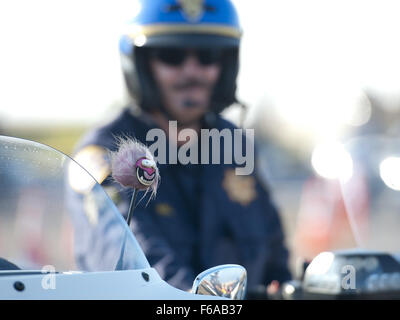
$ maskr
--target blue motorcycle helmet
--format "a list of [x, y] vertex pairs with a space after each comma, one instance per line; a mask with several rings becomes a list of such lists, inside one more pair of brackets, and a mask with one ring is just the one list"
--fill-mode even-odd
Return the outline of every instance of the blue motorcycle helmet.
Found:
[[125, 30], [120, 39], [120, 52], [122, 69], [128, 91], [138, 107], [145, 111], [150, 111], [155, 108], [159, 108], [165, 113], [160, 95], [150, 70], [149, 61], [149, 50], [162, 47], [171, 48], [220, 49], [223, 55], [220, 60], [221, 68], [221, 74], [215, 86], [210, 107], [211, 113], [219, 113], [224, 109], [236, 102], [236, 80], [239, 68], [239, 49], [242, 32], [237, 12], [234, 6], [230, 0], [139, 0], [140, 8], [139, 12], [127, 25]]

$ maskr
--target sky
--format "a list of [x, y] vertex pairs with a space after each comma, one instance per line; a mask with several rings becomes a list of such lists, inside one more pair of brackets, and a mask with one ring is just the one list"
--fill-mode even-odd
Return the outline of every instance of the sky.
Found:
[[[365, 90], [376, 92], [386, 99], [388, 108], [397, 109], [400, 93], [400, 46], [399, 42], [400, 20], [398, 16], [400, 5], [399, 1], [371, 0], [275, 0], [234, 0], [239, 12], [244, 33], [241, 51], [241, 69], [238, 81], [238, 96], [254, 110], [271, 106], [278, 116], [295, 127], [321, 130], [351, 117], [352, 110], [366, 101]], [[115, 111], [125, 98], [119, 63], [118, 38], [125, 21], [129, 19], [137, 9], [136, 1], [120, 0], [115, 1], [39, 0], [5, 0], [0, 3], [0, 122], [36, 124], [73, 123], [91, 124]]]

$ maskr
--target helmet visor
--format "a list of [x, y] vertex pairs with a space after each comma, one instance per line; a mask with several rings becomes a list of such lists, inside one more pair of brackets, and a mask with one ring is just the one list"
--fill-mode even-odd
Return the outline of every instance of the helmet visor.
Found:
[[237, 48], [240, 43], [240, 39], [232, 37], [226, 36], [206, 34], [163, 34], [161, 35], [155, 35], [145, 38], [143, 42], [139, 45], [135, 41], [135, 45], [142, 46], [151, 47], [164, 47], [187, 48]]

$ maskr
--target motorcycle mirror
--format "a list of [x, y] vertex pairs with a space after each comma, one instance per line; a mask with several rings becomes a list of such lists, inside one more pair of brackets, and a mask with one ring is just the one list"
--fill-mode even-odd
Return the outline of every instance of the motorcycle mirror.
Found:
[[239, 265], [231, 264], [221, 265], [206, 270], [201, 273], [195, 278], [192, 289], [192, 293], [196, 294], [217, 296], [229, 298], [233, 300], [239, 300], [244, 299], [247, 286], [247, 273], [245, 268]]

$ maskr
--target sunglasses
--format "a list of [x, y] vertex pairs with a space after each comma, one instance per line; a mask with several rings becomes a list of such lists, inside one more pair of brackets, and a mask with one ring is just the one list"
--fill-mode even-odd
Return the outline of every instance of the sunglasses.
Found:
[[224, 52], [220, 49], [197, 49], [191, 50], [176, 48], [153, 48], [151, 51], [151, 56], [166, 64], [173, 66], [178, 66], [182, 64], [186, 59], [189, 54], [194, 54], [197, 58], [201, 65], [206, 66], [218, 63], [221, 61]]

